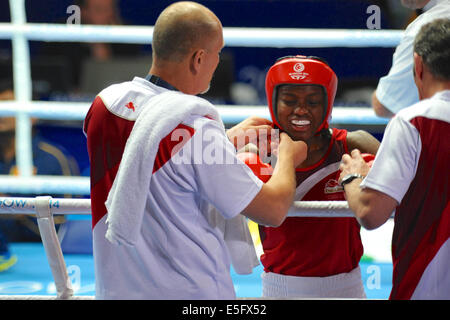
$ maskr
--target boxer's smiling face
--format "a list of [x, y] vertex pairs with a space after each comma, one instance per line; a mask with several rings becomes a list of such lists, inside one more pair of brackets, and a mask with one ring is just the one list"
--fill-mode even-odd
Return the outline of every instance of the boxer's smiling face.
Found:
[[325, 106], [325, 97], [323, 88], [317, 85], [283, 85], [278, 88], [277, 101], [277, 117], [282, 129], [288, 133], [293, 140], [297, 140], [308, 141], [316, 132], [323, 121]]

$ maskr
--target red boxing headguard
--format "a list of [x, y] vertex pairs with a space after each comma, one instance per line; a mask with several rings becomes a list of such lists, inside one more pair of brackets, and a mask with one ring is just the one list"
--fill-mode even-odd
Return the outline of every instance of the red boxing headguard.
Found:
[[328, 128], [331, 117], [332, 110], [337, 88], [337, 77], [333, 70], [324, 62], [320, 58], [297, 55], [298, 56], [291, 56], [278, 59], [276, 63], [270, 68], [266, 76], [266, 84], [265, 82], [267, 100], [273, 123], [281, 129], [282, 129], [278, 121], [276, 108], [277, 90], [278, 86], [286, 84], [315, 85], [319, 85], [324, 88], [326, 96], [326, 109], [324, 113], [324, 119], [322, 123], [319, 127], [316, 133], [324, 129]]

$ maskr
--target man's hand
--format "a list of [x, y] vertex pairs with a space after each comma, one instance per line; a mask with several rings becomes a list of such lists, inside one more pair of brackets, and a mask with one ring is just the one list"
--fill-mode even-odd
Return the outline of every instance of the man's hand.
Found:
[[367, 175], [370, 169], [369, 165], [364, 159], [358, 149], [353, 149], [351, 155], [345, 154], [342, 157], [341, 163], [339, 169], [342, 171], [338, 180], [338, 183], [341, 184], [343, 178], [350, 174], [359, 174], [363, 176]]
[[[345, 197], [348, 202], [349, 207], [354, 213], [360, 225], [369, 230], [374, 229], [385, 223], [395, 209], [398, 204], [395, 199], [386, 194], [376, 190], [368, 188], [360, 189], [361, 179], [355, 179], [344, 186]], [[347, 154], [343, 155], [340, 166], [341, 173], [338, 181], [340, 185], [343, 178], [349, 174], [359, 174], [363, 176], [367, 175], [370, 169], [370, 164], [366, 162], [358, 149], [355, 149], [351, 152], [351, 156]]]
[[280, 135], [280, 141], [278, 147], [277, 153], [279, 158], [288, 156], [292, 156], [294, 168], [296, 168], [306, 159], [307, 155], [307, 144], [303, 141], [293, 141], [286, 133], [282, 132]]
[[266, 155], [270, 150], [270, 143], [271, 139], [272, 131], [275, 130], [272, 126], [272, 122], [264, 118], [253, 116], [248, 118], [231, 128], [227, 130], [227, 134], [228, 138], [234, 145], [237, 150], [241, 149], [248, 144], [251, 143], [257, 146], [260, 150], [260, 152], [266, 152], [265, 148], [268, 149]]

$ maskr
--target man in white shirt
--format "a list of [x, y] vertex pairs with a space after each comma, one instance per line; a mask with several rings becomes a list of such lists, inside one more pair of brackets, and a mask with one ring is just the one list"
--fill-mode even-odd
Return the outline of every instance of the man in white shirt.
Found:
[[368, 229], [374, 229], [383, 224], [395, 210], [395, 223], [392, 241], [393, 273], [393, 284], [390, 299], [450, 299], [450, 139], [448, 139], [450, 130], [450, 19], [438, 19], [422, 27], [416, 38], [414, 46], [414, 75], [419, 95], [420, 102], [402, 110], [390, 121], [374, 162], [370, 171], [358, 150], [352, 151], [351, 155], [343, 155], [340, 167], [342, 171], [339, 182], [343, 185], [348, 203], [361, 225]]
[[388, 74], [380, 79], [377, 88], [372, 95], [372, 106], [376, 114], [381, 117], [390, 118], [400, 110], [413, 104], [419, 101], [417, 89], [414, 82], [413, 73], [413, 44], [415, 37], [422, 26], [438, 18], [450, 18], [450, 0], [402, 0], [403, 5], [411, 9], [418, 9], [423, 8], [424, 12], [411, 23], [405, 30], [401, 40], [394, 53], [392, 66]]
[[239, 141], [240, 129], [264, 128], [269, 126], [266, 120], [252, 118], [226, 131], [215, 106], [196, 95], [207, 90], [219, 60], [219, 54], [224, 45], [221, 23], [214, 13], [200, 4], [186, 1], [172, 4], [161, 13], [155, 24], [152, 45], [154, 62], [146, 79], [136, 77], [131, 81], [113, 85], [100, 92], [91, 106], [84, 123], [91, 166], [91, 194], [93, 225], [94, 257], [96, 277], [96, 299], [234, 299], [235, 293], [230, 274], [230, 257], [225, 242], [226, 232], [219, 221], [240, 218], [241, 213], [259, 223], [276, 226], [282, 223], [292, 203], [295, 191], [295, 167], [306, 158], [306, 147], [304, 143], [293, 142], [287, 135], [281, 133], [278, 151], [279, 155], [274, 174], [268, 183], [263, 184], [243, 162], [237, 159], [235, 141]]

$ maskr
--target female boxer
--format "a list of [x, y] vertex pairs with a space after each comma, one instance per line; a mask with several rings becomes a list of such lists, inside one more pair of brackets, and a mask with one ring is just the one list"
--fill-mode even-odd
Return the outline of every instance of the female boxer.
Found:
[[[266, 91], [269, 109], [275, 127], [289, 134], [292, 139], [305, 141], [308, 146], [308, 157], [296, 170], [297, 182], [296, 201], [332, 201], [345, 200], [342, 186], [338, 185], [339, 167], [342, 155], [356, 148], [365, 153], [376, 154], [379, 144], [378, 140], [364, 130], [349, 132], [343, 129], [329, 128], [333, 104], [337, 87], [337, 76], [325, 61], [316, 57], [294, 56], [279, 59], [269, 70], [266, 77]], [[359, 262], [363, 252], [359, 225], [355, 218], [318, 218], [288, 217], [279, 228], [259, 226], [263, 252], [261, 260], [264, 267], [263, 280], [263, 296], [268, 297], [339, 298], [364, 298], [365, 294], [359, 267]], [[265, 178], [255, 171], [261, 179]]]

